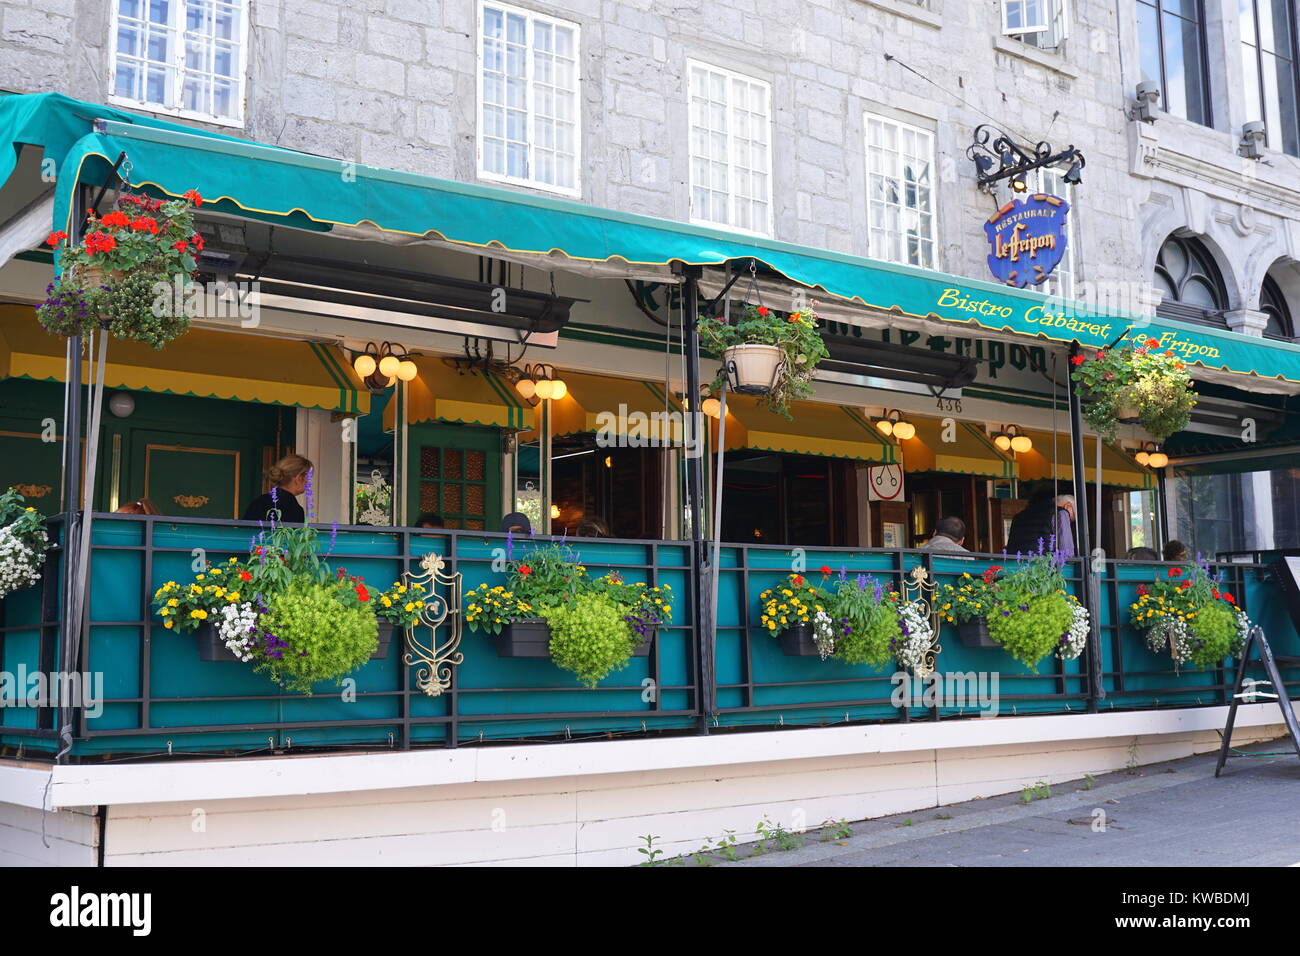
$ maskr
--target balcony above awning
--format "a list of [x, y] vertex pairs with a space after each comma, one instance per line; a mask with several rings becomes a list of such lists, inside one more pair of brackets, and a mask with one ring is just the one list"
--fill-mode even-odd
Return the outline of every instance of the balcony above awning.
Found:
[[[336, 346], [252, 335], [239, 330], [223, 331], [192, 329], [160, 351], [134, 341], [114, 339], [108, 344], [105, 387], [321, 409], [350, 415], [367, 413], [371, 399]], [[0, 305], [0, 377], [62, 382], [66, 377], [66, 339], [47, 333], [38, 323], [32, 306]], [[89, 362], [83, 362], [83, 372], [89, 373]]]

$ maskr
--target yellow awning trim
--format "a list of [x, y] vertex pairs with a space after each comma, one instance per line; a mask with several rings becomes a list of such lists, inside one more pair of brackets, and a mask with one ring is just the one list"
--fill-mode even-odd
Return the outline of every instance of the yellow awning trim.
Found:
[[791, 421], [768, 411], [757, 398], [729, 394], [727, 402], [726, 446], [728, 450], [749, 449], [842, 458], [880, 463], [898, 462], [896, 447], [883, 438], [872, 425], [850, 408], [809, 402], [795, 402], [790, 405]]
[[622, 436], [656, 446], [681, 444], [683, 439], [682, 407], [673, 396], [668, 396], [660, 383], [562, 371], [559, 376], [567, 386], [566, 396], [550, 403], [552, 434], [556, 436], [590, 433]]
[[[486, 373], [480, 369], [460, 370], [449, 365], [439, 356], [418, 356], [413, 358], [418, 370], [417, 378], [407, 384], [408, 422], [415, 423], [435, 421], [486, 426], [515, 430], [531, 428], [534, 422], [534, 412], [508, 383], [492, 373]], [[394, 402], [390, 402], [384, 412], [384, 427], [391, 431], [395, 418]]]
[[[194, 328], [160, 350], [129, 340], [112, 339], [108, 345], [105, 378], [106, 387], [320, 409], [363, 415], [369, 410], [369, 397], [339, 349], [331, 345], [259, 336], [237, 329], [223, 331]], [[42, 330], [31, 306], [0, 305], [0, 378], [24, 378], [61, 383], [65, 377], [65, 339]], [[82, 362], [85, 375], [89, 375], [89, 362]]]
[[[1102, 484], [1118, 487], [1142, 490], [1154, 488], [1155, 482], [1151, 472], [1139, 465], [1121, 450], [1103, 442], [1102, 453]], [[1053, 433], [1026, 430], [1025, 434], [1031, 438], [1034, 444], [1031, 451], [1017, 454], [1021, 480], [1049, 478], [1053, 477]], [[1055, 478], [1062, 481], [1073, 481], [1073, 471], [1070, 436], [1067, 431], [1056, 433]], [[1088, 482], [1096, 482], [1096, 438], [1084, 436], [1084, 462]]]
[[940, 420], [908, 418], [917, 428], [914, 438], [901, 442], [905, 473], [939, 472], [998, 478], [1017, 477], [1018, 470], [1015, 462], [998, 451], [982, 430], [968, 423], [954, 421], [947, 428]]

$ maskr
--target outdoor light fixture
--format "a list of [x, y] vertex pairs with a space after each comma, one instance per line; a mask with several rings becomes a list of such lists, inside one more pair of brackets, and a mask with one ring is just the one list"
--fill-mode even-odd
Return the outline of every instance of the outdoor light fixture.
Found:
[[716, 419], [720, 417], [721, 409], [721, 402], [716, 396], [709, 395], [701, 402], [701, 411], [707, 416]]
[[993, 445], [1002, 452], [1011, 451], [1017, 453], [1024, 453], [1030, 451], [1033, 446], [1032, 440], [1016, 425], [1007, 425], [993, 435]]
[[557, 374], [553, 366], [547, 364], [525, 365], [522, 370], [511, 368], [506, 374], [513, 378], [516, 390], [525, 400], [556, 400], [564, 398], [568, 391], [567, 385]]
[[891, 436], [900, 440], [908, 440], [916, 436], [916, 426], [905, 419], [900, 409], [886, 409], [883, 417], [875, 422], [875, 426], [880, 433], [886, 436]]
[[550, 517], [553, 519], [557, 519], [560, 517], [561, 511], [558, 505], [552, 504], [550, 507]]
[[1161, 93], [1158, 84], [1151, 80], [1143, 80], [1136, 87], [1136, 101], [1133, 113], [1133, 118], [1146, 123], [1154, 123], [1156, 119], [1154, 111], [1160, 99]]
[[1167, 454], [1160, 450], [1158, 445], [1153, 442], [1144, 442], [1134, 456], [1135, 461], [1140, 465], [1154, 469], [1162, 469], [1168, 465], [1169, 461]]
[[418, 368], [406, 352], [388, 342], [384, 342], [377, 346], [373, 342], [367, 344], [364, 351], [356, 355], [353, 361], [353, 369], [371, 392], [380, 392], [394, 384], [397, 379], [406, 382], [414, 380], [418, 374]]
[[1258, 121], [1253, 121], [1242, 124], [1242, 135], [1237, 152], [1244, 158], [1259, 160], [1263, 158], [1266, 139], [1266, 126], [1264, 122]]
[[1031, 147], [1022, 145], [1007, 134], [987, 124], [982, 124], [974, 130], [973, 144], [967, 148], [967, 156], [975, 163], [978, 187], [990, 193], [998, 182], [1008, 179], [1011, 190], [1018, 193], [1028, 191], [1028, 173], [1043, 167], [1069, 166], [1063, 178], [1071, 185], [1081, 183], [1081, 172], [1085, 162], [1083, 154], [1072, 145], [1059, 152], [1054, 151], [1050, 143], [1043, 141]]
[[117, 392], [110, 396], [108, 403], [109, 409], [114, 416], [121, 418], [129, 417], [135, 411], [135, 401], [133, 396], [126, 392]]

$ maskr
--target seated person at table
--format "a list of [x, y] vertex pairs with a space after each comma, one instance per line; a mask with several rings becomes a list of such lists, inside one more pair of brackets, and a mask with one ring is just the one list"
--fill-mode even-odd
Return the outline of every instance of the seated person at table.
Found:
[[506, 515], [502, 520], [501, 531], [516, 534], [531, 534], [531, 524], [527, 516], [519, 512], [513, 512]]
[[933, 536], [922, 546], [922, 550], [933, 551], [955, 551], [964, 552], [968, 550], [964, 546], [964, 540], [966, 533], [966, 527], [963, 520], [954, 516], [949, 516], [940, 519], [936, 524]]
[[143, 497], [134, 501], [121, 505], [115, 512], [116, 514], [137, 515], [157, 515], [161, 513], [148, 497]]
[[598, 517], [589, 517], [583, 519], [580, 523], [577, 530], [577, 535], [581, 537], [608, 538], [613, 536], [604, 520]]
[[1126, 556], [1126, 560], [1131, 560], [1153, 562], [1158, 562], [1161, 560], [1160, 556], [1154, 549], [1145, 547], [1136, 547], [1129, 550]]
[[266, 477], [274, 486], [272, 491], [262, 495], [252, 501], [241, 516], [244, 521], [271, 521], [273, 512], [278, 512], [277, 522], [282, 525], [301, 524], [307, 519], [304, 510], [295, 497], [305, 491], [309, 472], [314, 468], [311, 461], [299, 455], [293, 454], [284, 457], [267, 471]]
[[1176, 539], [1172, 539], [1165, 544], [1163, 558], [1165, 562], [1178, 563], [1190, 561], [1190, 554], [1186, 544]]
[[444, 520], [440, 515], [430, 512], [425, 512], [419, 516], [415, 525], [416, 527], [425, 528], [445, 528], [445, 524]]

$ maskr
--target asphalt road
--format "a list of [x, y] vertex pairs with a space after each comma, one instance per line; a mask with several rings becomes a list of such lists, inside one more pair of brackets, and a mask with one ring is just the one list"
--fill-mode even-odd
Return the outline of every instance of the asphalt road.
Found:
[[[736, 846], [737, 863], [716, 859], [711, 865], [732, 866], [1283, 866], [1300, 865], [1300, 761], [1292, 751], [1289, 756], [1231, 757], [1221, 779], [1213, 776], [1216, 754], [1204, 755], [1063, 784], [1026, 802], [1021, 794], [1005, 795], [850, 824], [852, 836], [817, 831], [780, 837], [789, 850], [769, 839], [755, 856], [756, 844]], [[1290, 751], [1290, 741], [1285, 739], [1244, 749], [1260, 752]]]

